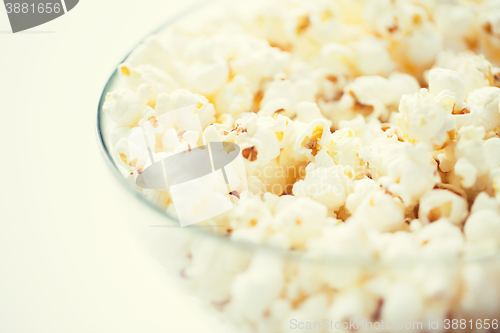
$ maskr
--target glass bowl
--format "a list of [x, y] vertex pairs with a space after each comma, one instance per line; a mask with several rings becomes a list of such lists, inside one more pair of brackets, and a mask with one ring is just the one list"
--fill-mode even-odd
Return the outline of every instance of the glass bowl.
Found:
[[[453, 258], [429, 259], [406, 259], [383, 263], [354, 256], [333, 258], [231, 241], [229, 237], [219, 236], [202, 226], [193, 225], [181, 228], [178, 222], [159, 207], [145, 198], [137, 187], [128, 181], [114, 159], [112, 151], [113, 139], [109, 129], [109, 120], [103, 112], [103, 105], [107, 93], [122, 85], [116, 69], [104, 87], [99, 104], [97, 118], [97, 136], [104, 158], [115, 176], [139, 204], [135, 207], [125, 207], [123, 219], [138, 242], [173, 276], [192, 293], [196, 294], [210, 312], [233, 325], [237, 332], [331, 332], [500, 332], [500, 259], [498, 255], [472, 259]], [[176, 22], [196, 20], [209, 9], [215, 13], [227, 5], [223, 0], [196, 5], [166, 23], [157, 33], [170, 28]]]

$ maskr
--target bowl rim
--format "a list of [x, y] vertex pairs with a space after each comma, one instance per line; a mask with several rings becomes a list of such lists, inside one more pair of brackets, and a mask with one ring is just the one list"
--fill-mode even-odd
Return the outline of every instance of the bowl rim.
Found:
[[[204, 230], [215, 226], [201, 226], [191, 225], [182, 228], [191, 230], [185, 230], [201, 237], [208, 237], [215, 241], [222, 242], [228, 246], [234, 246], [246, 251], [257, 252], [265, 252], [288, 259], [311, 262], [311, 263], [332, 265], [347, 268], [363, 267], [368, 269], [393, 268], [407, 268], [413, 265], [423, 264], [430, 267], [436, 267], [495, 261], [500, 262], [500, 248], [493, 254], [474, 257], [437, 258], [430, 261], [428, 256], [419, 256], [407, 258], [398, 258], [394, 260], [381, 260], [374, 258], [360, 260], [351, 256], [339, 257], [333, 257], [326, 255], [317, 255], [304, 251], [291, 251], [273, 247], [269, 245], [238, 241], [234, 241], [229, 238]], [[127, 60], [130, 54], [148, 38], [160, 32], [180, 20], [208, 5], [217, 2], [230, 1], [228, 0], [200, 0], [172, 15], [157, 28], [147, 34], [132, 47], [115, 67], [105, 84], [100, 95], [95, 120], [95, 131], [97, 143], [103, 157], [111, 171], [120, 184], [126, 188], [128, 192], [137, 198], [145, 206], [162, 216], [163, 220], [168, 223], [165, 227], [180, 227], [177, 221], [165, 211], [147, 199], [138, 189], [133, 187], [125, 178], [114, 161], [105, 143], [102, 125], [103, 106], [107, 95], [112, 89], [118, 77], [118, 66]]]

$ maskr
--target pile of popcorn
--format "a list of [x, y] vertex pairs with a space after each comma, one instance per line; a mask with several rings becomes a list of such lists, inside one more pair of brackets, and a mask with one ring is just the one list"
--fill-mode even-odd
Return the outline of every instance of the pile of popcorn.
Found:
[[[495, 255], [500, 248], [500, 85], [500, 57], [500, 0], [477, 0], [278, 0], [237, 5], [234, 12], [225, 12], [188, 23], [177, 23], [146, 39], [118, 68], [124, 87], [107, 95], [103, 110], [112, 123], [109, 133], [113, 156], [132, 184], [149, 162], [149, 155], [128, 145], [131, 136], [142, 135], [141, 126], [150, 126], [155, 157], [162, 158], [203, 142], [224, 141], [240, 145], [248, 181], [248, 197], [229, 212], [204, 222], [213, 232], [237, 242], [257, 244], [300, 253], [313, 259], [348, 260], [359, 263], [406, 261], [416, 259], [430, 261]], [[472, 268], [465, 272], [470, 285], [454, 286], [454, 275], [436, 274], [420, 293], [407, 282], [393, 286], [387, 277], [362, 282], [358, 272], [346, 269], [327, 285], [337, 291], [348, 288], [333, 299], [320, 291], [325, 272], [317, 273], [313, 268], [291, 273], [284, 263], [259, 253], [220, 275], [226, 286], [218, 288], [199, 282], [206, 277], [214, 251], [192, 244], [182, 275], [204, 285], [212, 303], [228, 309], [240, 323], [247, 323], [253, 330], [268, 332], [269, 327], [256, 325], [280, 313], [324, 308], [338, 318], [369, 317], [377, 310], [377, 298], [369, 290], [387, 291], [382, 316], [394, 318], [403, 299], [415, 300], [413, 312], [422, 314], [426, 298], [444, 300], [443, 319], [450, 304], [459, 299], [472, 308], [470, 299], [479, 294], [478, 278]], [[157, 116], [193, 104], [204, 128], [202, 134], [175, 122], [169, 129], [156, 121]], [[177, 216], [168, 190], [142, 190], [144, 195], [172, 216]], [[498, 298], [483, 308], [500, 311]], [[234, 314], [249, 305], [244, 315]], [[200, 203], [208, 199], [193, 194]], [[266, 289], [252, 294], [253, 288]]]

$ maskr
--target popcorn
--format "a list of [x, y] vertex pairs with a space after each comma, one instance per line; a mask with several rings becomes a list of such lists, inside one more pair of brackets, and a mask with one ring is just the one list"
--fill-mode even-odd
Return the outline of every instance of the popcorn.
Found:
[[468, 205], [465, 199], [451, 191], [439, 189], [435, 189], [427, 192], [420, 200], [418, 215], [420, 220], [424, 223], [431, 223], [443, 218], [447, 218], [452, 223], [459, 226], [463, 223], [468, 214]]
[[241, 202], [238, 210], [231, 211], [231, 227], [234, 229], [238, 229], [242, 227], [248, 228], [255, 227], [259, 222], [261, 220], [267, 217], [271, 217], [272, 215], [270, 210], [258, 196], [252, 196]]
[[359, 157], [359, 151], [362, 146], [361, 140], [355, 136], [354, 132], [349, 128], [345, 128], [335, 131], [331, 136], [330, 141], [328, 145], [326, 146], [326, 150], [336, 164], [347, 165], [351, 167], [356, 171], [358, 169], [363, 166], [363, 162]]
[[[391, 236], [388, 241], [385, 245], [381, 254], [384, 260], [391, 262], [397, 262], [410, 260], [418, 258], [419, 254], [419, 250], [417, 242], [414, 236], [408, 232], [398, 231], [392, 234], [386, 234]], [[412, 232], [416, 232], [415, 223], [412, 222], [413, 228], [409, 227]]]
[[474, 202], [474, 203], [471, 208], [471, 213], [472, 213], [485, 209], [497, 210], [500, 209], [500, 201], [496, 200], [497, 199], [490, 197], [486, 192], [482, 192], [480, 193], [479, 193]]
[[428, 224], [422, 228], [418, 234], [417, 240], [421, 247], [422, 255], [424, 255], [427, 260], [436, 260], [446, 258], [453, 259], [459, 255], [464, 243], [464, 237], [460, 229], [445, 218], [443, 218], [435, 222]]
[[232, 81], [223, 86], [217, 94], [215, 102], [215, 107], [218, 113], [225, 114], [229, 113], [235, 115], [245, 112], [251, 112], [254, 97], [247, 79], [241, 75], [236, 75]]
[[460, 178], [461, 185], [465, 188], [470, 188], [475, 184], [477, 177], [477, 170], [475, 166], [465, 158], [459, 158], [456, 163], [454, 169], [455, 174]]
[[252, 81], [259, 81], [266, 78], [271, 78], [276, 74], [284, 72], [290, 60], [290, 54], [281, 51], [277, 48], [267, 46], [250, 52], [241, 52], [238, 57], [230, 61], [229, 63], [231, 71], [236, 75], [242, 75]]
[[[307, 249], [313, 258], [322, 257], [333, 260], [336, 259], [343, 263], [347, 263], [354, 260], [360, 264], [370, 262], [375, 257], [375, 252], [368, 242], [367, 232], [365, 227], [357, 223], [342, 223], [335, 226], [323, 229], [322, 234], [317, 237], [312, 237], [306, 244]], [[340, 271], [343, 275], [329, 277], [327, 283], [335, 288], [343, 288], [347, 286], [356, 284], [357, 280], [361, 278], [361, 272], [357, 266], [352, 266]], [[332, 267], [336, 269], [341, 267]]]
[[159, 69], [164, 70], [168, 67], [168, 60], [172, 61], [174, 59], [172, 54], [175, 49], [165, 49], [162, 39], [158, 36], [153, 35], [146, 38], [143, 43], [139, 45], [134, 49], [126, 60], [126, 64], [134, 67], [138, 66], [142, 64], [149, 64]]
[[384, 120], [388, 120], [391, 114], [391, 110], [395, 108], [404, 94], [414, 93], [419, 90], [419, 85], [417, 81], [409, 75], [398, 73], [392, 73], [388, 79], [378, 76], [362, 76], [356, 79], [345, 87], [339, 105], [343, 112], [350, 116], [340, 113], [336, 109], [332, 117], [337, 116], [344, 119], [354, 118], [358, 113], [370, 120], [379, 119]]
[[376, 191], [371, 195], [365, 198], [359, 205], [353, 215], [352, 219], [369, 227], [377, 230], [381, 232], [390, 232], [402, 229], [405, 224], [404, 207], [401, 201], [396, 200], [391, 196], [380, 191]]
[[442, 92], [444, 96], [447, 95], [446, 98], [452, 98], [454, 103], [453, 108], [454, 110], [457, 109], [460, 111], [466, 108], [463, 102], [465, 100], [466, 92], [466, 87], [464, 82], [461, 76], [458, 72], [446, 69], [438, 68], [434, 68], [429, 73], [429, 92], [435, 96], [439, 96]]
[[444, 4], [437, 6], [434, 12], [433, 18], [440, 33], [445, 37], [444, 40], [444, 44], [455, 49], [463, 50], [467, 49], [467, 41], [475, 37], [475, 14], [471, 6], [462, 6], [447, 4]]
[[384, 304], [381, 316], [384, 321], [389, 322], [413, 322], [419, 319], [424, 309], [424, 304], [423, 297], [415, 287], [408, 283], [404, 282], [399, 282], [399, 283], [392, 285], [384, 296]]
[[270, 256], [266, 253], [259, 253], [254, 256], [248, 269], [236, 277], [231, 288], [232, 300], [232, 305], [233, 309], [243, 316], [243, 320], [256, 320], [260, 318], [268, 308], [273, 300], [277, 299], [280, 295], [283, 287], [284, 281], [283, 263], [275, 257]]
[[314, 235], [317, 235], [321, 229], [325, 225], [327, 214], [327, 207], [311, 199], [302, 197], [298, 197], [287, 204], [285, 209], [282, 209], [276, 212], [275, 218], [271, 226], [275, 230], [279, 233], [285, 233], [290, 241], [290, 244], [293, 249], [303, 248], [306, 240]]
[[483, 55], [476, 55], [470, 51], [466, 51], [458, 53], [451, 51], [442, 51], [437, 57], [434, 68], [442, 68], [454, 70], [460, 73], [465, 83], [468, 93], [476, 89], [482, 88], [490, 86], [490, 83], [493, 67], [490, 62], [485, 59]]
[[305, 123], [309, 123], [317, 119], [322, 119], [331, 126], [331, 121], [327, 119], [322, 115], [321, 111], [316, 103], [304, 101], [297, 104], [296, 107], [297, 117], [296, 119]]
[[459, 138], [455, 150], [455, 155], [458, 159], [465, 158], [475, 167], [477, 176], [480, 177], [487, 174], [491, 167], [491, 161], [485, 148], [483, 143], [483, 139], [485, 135], [485, 129], [481, 127], [465, 126], [458, 132]]
[[125, 76], [127, 82], [131, 90], [136, 91], [141, 84], [144, 84], [151, 87], [154, 92], [151, 97], [151, 103], [155, 103], [159, 93], [170, 93], [178, 86], [171, 75], [151, 65], [146, 64], [142, 64], [135, 68], [126, 63], [119, 65], [119, 70], [122, 75]]
[[320, 51], [320, 57], [319, 61], [322, 65], [330, 70], [335, 73], [349, 76], [352, 75], [352, 68], [353, 64], [354, 52], [351, 48], [342, 44], [336, 43], [328, 43], [323, 45]]
[[357, 71], [361, 75], [377, 75], [386, 76], [396, 67], [388, 51], [388, 48], [382, 40], [374, 38], [366, 38], [359, 41], [353, 42], [349, 45], [353, 48], [355, 61], [354, 65]]
[[326, 121], [322, 120], [314, 120], [306, 126], [304, 130], [300, 131], [297, 135], [293, 147], [294, 151], [305, 156], [310, 160], [314, 158], [322, 147], [328, 145], [331, 135], [329, 125]]
[[391, 44], [391, 54], [398, 63], [399, 67], [419, 77], [422, 71], [432, 65], [438, 52], [442, 49], [442, 38], [422, 6], [405, 1], [381, 1], [374, 0], [368, 1], [364, 9], [364, 17], [367, 25], [378, 35], [383, 37], [385, 41]]
[[236, 121], [236, 127], [243, 133], [235, 138], [234, 142], [241, 146], [243, 158], [249, 162], [254, 162], [262, 166], [266, 166], [280, 154], [280, 148], [278, 138], [273, 130], [273, 125], [275, 125], [275, 121], [270, 117], [259, 117], [255, 114], [251, 114], [247, 117], [243, 117]]
[[222, 85], [226, 83], [229, 77], [230, 69], [228, 62], [224, 57], [215, 38], [205, 37], [199, 37], [190, 43], [185, 52], [184, 57], [185, 63], [179, 60], [178, 65], [184, 73], [183, 80], [185, 84], [195, 92], [205, 95], [210, 95], [216, 92]]
[[353, 184], [355, 190], [347, 196], [346, 200], [346, 204], [345, 206], [348, 211], [352, 214], [356, 211], [357, 208], [364, 199], [369, 197], [373, 193], [380, 189], [380, 185], [375, 181], [369, 178], [366, 178], [358, 180], [354, 180]]
[[377, 304], [377, 300], [366, 291], [359, 288], [356, 288], [351, 290], [345, 291], [337, 295], [336, 296], [328, 312], [328, 316], [334, 323], [348, 321], [350, 320], [355, 321], [361, 318], [371, 318], [373, 313], [376, 311]]
[[[298, 102], [314, 102], [317, 89], [315, 82], [309, 79], [303, 79], [293, 83], [285, 78], [287, 77], [283, 75], [276, 75], [274, 81], [270, 83], [265, 91], [261, 104], [262, 110], [258, 112], [261, 115], [273, 116], [275, 112], [283, 112], [285, 116], [293, 117], [299, 109], [303, 117], [310, 107], [311, 108], [312, 103], [301, 103], [299, 108]], [[312, 111], [317, 114], [321, 114], [319, 109]], [[310, 117], [309, 121], [316, 118]], [[274, 106], [270, 108], [269, 103]]]
[[348, 194], [352, 191], [352, 179], [354, 172], [350, 167], [346, 167], [339, 165], [328, 167], [317, 166], [311, 162], [306, 168], [306, 176], [304, 180], [299, 180], [293, 187], [293, 194], [296, 196], [306, 196], [312, 198], [333, 210], [337, 210], [344, 205]]
[[399, 156], [387, 165], [387, 176], [381, 177], [378, 182], [383, 186], [386, 187], [389, 192], [393, 194], [401, 197], [405, 205], [408, 206], [420, 199], [426, 192], [434, 187], [440, 180], [436, 172], [436, 166], [431, 163], [430, 157], [425, 150], [425, 146], [421, 145], [413, 147], [407, 147], [403, 155]]
[[472, 262], [465, 265], [462, 274], [462, 278], [464, 285], [463, 295], [460, 301], [460, 307], [472, 315], [492, 315], [499, 305], [499, 299], [495, 296], [500, 291], [495, 279], [488, 279], [487, 276], [496, 276], [498, 273], [498, 266], [494, 265], [482, 265], [479, 263]]
[[107, 94], [103, 108], [104, 112], [109, 115], [114, 122], [119, 126], [131, 126], [136, 125], [140, 118], [141, 113], [147, 105], [147, 100], [149, 93], [146, 88], [146, 86], [140, 86], [137, 93], [129, 90], [118, 90]]
[[169, 94], [162, 94], [158, 95], [158, 99], [155, 108], [156, 115], [160, 115], [189, 105], [196, 105], [196, 113], [200, 120], [203, 129], [215, 121], [215, 110], [212, 104], [203, 96], [198, 94], [194, 94], [184, 89], [179, 89]]
[[477, 113], [478, 120], [473, 125], [483, 126], [487, 132], [500, 126], [500, 88], [494, 87], [486, 87], [474, 90], [467, 95], [467, 104], [473, 108], [473, 112]]
[[480, 50], [489, 60], [498, 62], [498, 52], [500, 45], [498, 38], [500, 19], [500, 10], [494, 1], [486, 1], [479, 5], [480, 12], [477, 18], [479, 31]]
[[393, 161], [404, 153], [408, 146], [398, 140], [397, 136], [391, 135], [391, 137], [384, 136], [382, 137], [378, 137], [371, 142], [371, 144], [364, 146], [360, 151], [360, 158], [369, 165], [369, 176], [377, 181], [380, 177], [388, 175], [388, 167]]
[[481, 244], [482, 246], [489, 245], [490, 251], [495, 251], [500, 243], [500, 213], [498, 210], [490, 209], [483, 209], [472, 213], [469, 218], [468, 218], [464, 227], [464, 233], [467, 241], [472, 243]]
[[438, 97], [434, 97], [427, 89], [422, 89], [416, 94], [403, 96], [399, 108], [399, 114], [398, 123], [403, 132], [405, 141], [412, 143], [423, 142], [429, 150], [434, 149], [438, 149], [444, 146], [446, 142], [450, 140], [450, 134], [455, 128], [455, 122], [452, 113], [452, 105], [443, 104], [443, 100], [439, 100]]
[[216, 59], [210, 62], [206, 62], [198, 61], [192, 64], [187, 68], [186, 79], [186, 84], [193, 89], [193, 91], [201, 94], [210, 95], [216, 92], [221, 86], [227, 82], [230, 70], [226, 61], [222, 59]]

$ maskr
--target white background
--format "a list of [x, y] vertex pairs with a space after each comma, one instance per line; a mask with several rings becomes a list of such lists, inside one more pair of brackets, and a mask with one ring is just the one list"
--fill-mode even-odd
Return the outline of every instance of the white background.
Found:
[[100, 154], [95, 135], [95, 119], [98, 100], [104, 84], [114, 68], [134, 44], [168, 18], [189, 5], [193, 1], [153, 0], [82, 0], [74, 9], [56, 20], [20, 33], [12, 34], [4, 7], [0, 6], [0, 171], [0, 333], [133, 332], [221, 332], [214, 320], [202, 312], [194, 299], [186, 296], [164, 273], [161, 268], [138, 248], [119, 217], [120, 207], [137, 205], [136, 201], [112, 175]]

